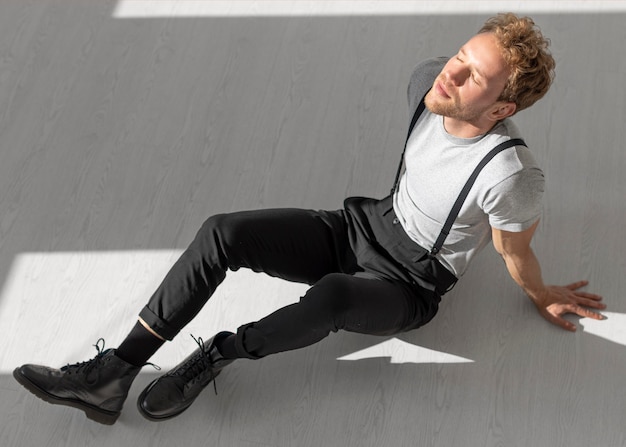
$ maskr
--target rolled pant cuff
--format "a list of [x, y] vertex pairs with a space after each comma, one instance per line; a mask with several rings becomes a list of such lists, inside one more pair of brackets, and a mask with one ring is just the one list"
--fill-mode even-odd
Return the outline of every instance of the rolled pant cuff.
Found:
[[165, 321], [158, 316], [151, 310], [146, 306], [140, 311], [139, 317], [153, 330], [160, 336], [166, 340], [171, 341], [180, 331], [173, 328]]
[[235, 343], [235, 347], [239, 358], [246, 358], [255, 360], [261, 358], [261, 356], [256, 355], [249, 353], [246, 349], [244, 345], [244, 331], [255, 323], [249, 323], [239, 327], [237, 331]]

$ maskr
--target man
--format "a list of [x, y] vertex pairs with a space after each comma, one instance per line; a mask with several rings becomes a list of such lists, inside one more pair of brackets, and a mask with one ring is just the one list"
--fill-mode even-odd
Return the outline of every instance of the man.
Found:
[[[544, 178], [510, 118], [545, 95], [552, 81], [554, 61], [547, 50], [548, 42], [530, 19], [504, 14], [493, 18], [450, 59], [432, 59], [419, 64], [411, 78], [408, 91], [410, 114], [419, 109], [422, 97], [426, 107], [410, 133], [405, 152], [406, 169], [391, 196], [382, 200], [350, 198], [339, 211], [282, 209], [243, 212], [213, 216], [205, 224], [140, 313], [137, 324], [118, 348], [105, 350], [97, 344], [98, 354], [94, 359], [57, 369], [27, 364], [14, 370], [14, 377], [32, 393], [51, 403], [77, 407], [98, 423], [113, 424], [118, 417], [135, 376], [165, 341], [170, 340], [195, 316], [225, 277], [226, 271], [243, 267], [312, 286], [299, 302], [282, 308], [258, 321], [241, 326], [235, 333], [221, 332], [206, 342], [198, 340], [199, 348], [172, 370], [150, 384], [138, 397], [138, 410], [149, 420], [165, 420], [184, 412], [222, 369], [238, 358], [255, 359], [317, 343], [332, 331], [345, 330], [368, 334], [389, 335], [417, 328], [434, 318], [441, 297], [463, 275], [474, 256], [492, 239], [513, 279], [519, 284], [547, 320], [571, 331], [576, 327], [562, 317], [566, 312], [600, 320], [602, 316], [588, 308], [604, 309], [600, 296], [577, 291], [587, 283], [583, 281], [563, 287], [543, 285], [540, 267], [530, 245], [540, 217]], [[487, 161], [460, 206], [451, 229], [441, 230], [467, 179], [493, 148], [510, 141], [512, 146]]]

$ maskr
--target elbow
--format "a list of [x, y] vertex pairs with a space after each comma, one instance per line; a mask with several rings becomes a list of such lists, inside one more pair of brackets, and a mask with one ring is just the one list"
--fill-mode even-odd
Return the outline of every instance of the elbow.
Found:
[[499, 254], [504, 261], [507, 265], [512, 264], [518, 264], [523, 263], [533, 256], [532, 248], [528, 247], [524, 247], [523, 249], [518, 248], [518, 249], [513, 251], [507, 250], [497, 250]]
[[507, 253], [507, 249], [506, 251], [505, 246], [502, 242], [494, 241], [493, 245], [496, 252], [497, 253], [499, 254], [501, 258], [506, 259]]

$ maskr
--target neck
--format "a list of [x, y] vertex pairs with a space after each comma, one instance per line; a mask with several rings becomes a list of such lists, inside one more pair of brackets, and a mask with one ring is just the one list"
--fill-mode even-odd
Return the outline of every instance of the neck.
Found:
[[444, 116], [443, 119], [444, 129], [450, 134], [456, 137], [463, 138], [473, 138], [487, 133], [498, 123], [491, 121], [468, 121], [460, 120]]

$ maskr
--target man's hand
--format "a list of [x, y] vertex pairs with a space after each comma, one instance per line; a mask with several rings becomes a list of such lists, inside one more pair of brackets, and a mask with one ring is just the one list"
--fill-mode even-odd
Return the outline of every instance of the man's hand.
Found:
[[598, 320], [605, 319], [599, 314], [589, 309], [606, 309], [605, 305], [601, 303], [602, 297], [578, 290], [587, 285], [588, 281], [580, 281], [564, 286], [545, 286], [543, 282], [539, 263], [530, 247], [530, 243], [539, 222], [537, 222], [527, 230], [517, 233], [493, 229], [492, 233], [494, 246], [503, 258], [510, 274], [535, 304], [542, 316], [552, 323], [570, 331], [576, 331], [576, 325], [562, 318], [566, 314], [573, 314]]
[[582, 317], [592, 318], [598, 320], [605, 319], [602, 315], [589, 309], [589, 308], [602, 310], [606, 308], [605, 304], [601, 302], [602, 297], [595, 294], [579, 291], [579, 289], [587, 285], [589, 281], [580, 281], [564, 286], [547, 286], [542, 293], [538, 294], [532, 299], [542, 316], [552, 323], [567, 330], [576, 331], [576, 325], [563, 318], [564, 314], [575, 314]]

